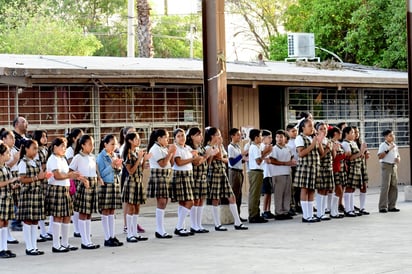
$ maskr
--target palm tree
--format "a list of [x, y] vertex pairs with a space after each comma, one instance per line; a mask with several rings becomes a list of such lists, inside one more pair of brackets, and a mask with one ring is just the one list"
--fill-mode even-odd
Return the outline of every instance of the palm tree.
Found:
[[147, 0], [137, 0], [137, 21], [138, 19], [137, 34], [138, 41], [139, 57], [153, 58], [154, 54], [153, 47], [153, 42], [151, 30], [150, 13], [151, 8]]

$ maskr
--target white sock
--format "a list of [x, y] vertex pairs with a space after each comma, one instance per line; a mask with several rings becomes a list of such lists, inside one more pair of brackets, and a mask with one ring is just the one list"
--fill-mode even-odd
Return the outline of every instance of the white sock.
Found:
[[178, 230], [183, 229], [184, 229], [184, 223], [185, 219], [189, 213], [190, 211], [189, 209], [183, 206], [179, 206], [178, 211], [178, 222], [176, 227]]
[[17, 240], [12, 236], [11, 232], [10, 227], [7, 227], [7, 239], [8, 241], [12, 241]]
[[214, 219], [215, 227], [217, 227], [221, 226], [220, 215], [219, 206], [212, 206], [213, 218]]
[[334, 195], [332, 196], [331, 207], [331, 215], [333, 216], [337, 216], [339, 214], [338, 211], [338, 205], [339, 197], [338, 197]]
[[7, 250], [7, 247], [8, 227], [4, 227], [0, 229], [1, 233], [0, 237], [1, 241], [1, 247], [0, 245], [1, 250]]
[[332, 205], [332, 200], [334, 195], [333, 193], [329, 193], [328, 192], [327, 197], [326, 209], [329, 209], [330, 212]]
[[30, 250], [34, 249], [33, 244], [32, 246], [31, 231], [31, 225], [29, 225], [23, 222], [23, 228], [24, 240], [26, 244], [26, 249], [30, 251]]
[[362, 193], [361, 191], [360, 196], [360, 207], [361, 211], [363, 209], [365, 209], [366, 197], [366, 193]]
[[350, 210], [353, 211], [354, 211], [354, 192], [350, 193]]
[[68, 247], [69, 245], [68, 241], [69, 235], [70, 224], [68, 223], [62, 223], [61, 226], [61, 230], [62, 238], [61, 243], [64, 247]]
[[38, 224], [40, 228], [40, 235], [44, 235], [42, 236], [46, 235], [47, 231], [46, 233], [45, 221], [43, 220], [39, 220]]
[[308, 218], [313, 218], [313, 203], [315, 202], [311, 201], [307, 201], [307, 209], [308, 207], [307, 211], [308, 209], [307, 215], [308, 213]]
[[109, 240], [110, 236], [111, 238], [109, 231], [109, 220], [108, 215], [101, 215], [101, 219], [104, 233], [105, 239], [105, 240]]
[[115, 236], [115, 226], [114, 215], [108, 215], [108, 216], [109, 232], [111, 237], [114, 238]]
[[156, 208], [156, 233], [157, 231], [160, 235], [164, 235], [166, 233], [164, 227], [164, 216], [165, 212], [164, 209], [162, 209]]
[[204, 229], [204, 227], [202, 225], [202, 221], [204, 206], [198, 206], [197, 209], [197, 214], [196, 212], [197, 220], [197, 224], [199, 229]]
[[232, 203], [234, 204], [229, 204], [229, 207], [232, 214], [234, 218], [234, 222], [236, 226], [238, 226], [242, 224], [239, 217], [239, 213], [238, 212], [236, 203]]
[[344, 196], [344, 202], [345, 212], [347, 212], [351, 211], [350, 202], [350, 194], [352, 193], [346, 193], [345, 191]]
[[53, 224], [54, 220], [53, 216], [50, 216], [49, 219], [49, 225], [47, 233], [53, 235]]
[[199, 225], [197, 223], [197, 211], [198, 207], [196, 206], [192, 206], [190, 212], [190, 216], [191, 228], [196, 229], [194, 230], [199, 230]]
[[322, 217], [323, 213], [322, 212], [323, 206], [324, 208], [323, 201], [323, 195], [320, 195], [319, 193], [317, 194], [316, 195], [316, 206], [317, 212], [316, 214], [318, 218]]
[[38, 225], [31, 225], [31, 236], [33, 249], [37, 250], [37, 245], [38, 229]]
[[61, 223], [57, 222], [53, 222], [53, 247], [58, 248], [60, 248], [61, 244], [60, 245], [61, 228]]
[[132, 216], [133, 215], [126, 214], [126, 225], [128, 229], [127, 230], [127, 237], [129, 238], [133, 236], [134, 236], [133, 233]]
[[91, 219], [87, 219], [86, 221], [85, 219], [85, 231], [88, 245], [92, 243], [91, 238]]
[[307, 201], [305, 201], [301, 200], [301, 204], [303, 219], [308, 219], [308, 214], [307, 207], [308, 209], [307, 205]]
[[87, 240], [86, 227], [86, 220], [83, 220], [79, 219], [78, 224], [79, 228], [79, 232], [81, 236], [81, 242], [84, 246], [85, 245], [89, 244]]
[[72, 216], [71, 217], [73, 224], [74, 229], [74, 233], [79, 233], [79, 228], [78, 224], [79, 218], [79, 212], [76, 212], [74, 211]]
[[139, 215], [138, 214], [134, 214], [133, 216], [132, 214], [132, 223], [133, 231], [132, 229], [133, 235], [134, 236], [138, 236], [138, 228], [137, 230], [138, 223], [138, 219]]

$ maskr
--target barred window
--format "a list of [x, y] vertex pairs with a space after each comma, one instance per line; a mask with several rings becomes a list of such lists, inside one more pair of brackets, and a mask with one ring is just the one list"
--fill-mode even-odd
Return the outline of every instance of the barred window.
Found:
[[345, 122], [351, 125], [356, 126], [360, 129], [361, 137], [371, 148], [377, 148], [383, 140], [381, 133], [384, 129], [392, 129], [395, 133], [397, 137], [396, 141], [399, 146], [409, 145], [409, 120], [408, 91], [404, 89], [363, 89], [347, 88], [339, 90], [335, 89], [319, 88], [288, 88], [288, 123], [295, 122], [299, 119], [299, 113], [303, 111], [311, 112], [315, 120], [323, 120], [332, 125], [336, 125], [340, 122]]

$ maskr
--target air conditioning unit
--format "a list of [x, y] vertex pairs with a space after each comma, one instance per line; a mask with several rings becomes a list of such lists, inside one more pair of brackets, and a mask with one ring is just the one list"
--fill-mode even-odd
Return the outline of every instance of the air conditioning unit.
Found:
[[312, 33], [292, 33], [288, 34], [288, 57], [291, 58], [315, 58], [315, 47], [314, 34]]

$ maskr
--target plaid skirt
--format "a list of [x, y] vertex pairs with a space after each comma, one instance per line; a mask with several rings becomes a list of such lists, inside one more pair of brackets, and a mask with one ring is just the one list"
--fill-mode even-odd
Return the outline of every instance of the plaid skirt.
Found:
[[368, 184], [369, 179], [367, 169], [366, 160], [364, 159], [362, 159], [361, 166], [362, 182], [364, 184]]
[[214, 200], [217, 199], [233, 197], [234, 195], [233, 191], [226, 175], [225, 171], [220, 169], [209, 169], [208, 175], [207, 177], [209, 192], [209, 198]]
[[63, 217], [73, 216], [73, 202], [69, 192], [69, 186], [49, 185], [46, 196], [46, 216]]
[[116, 175], [115, 179], [116, 178], [114, 183], [105, 183], [104, 185], [100, 185], [98, 188], [98, 208], [100, 211], [104, 209], [121, 209], [122, 207], [120, 188], [119, 180]]
[[296, 169], [296, 172], [294, 181], [293, 186], [296, 187], [311, 189], [315, 189], [316, 185], [316, 179], [319, 175], [319, 167], [317, 166], [310, 166], [298, 165]]
[[346, 172], [335, 172], [334, 175], [334, 179], [335, 185], [340, 185], [344, 187], [345, 186], [346, 186], [347, 181], [347, 177]]
[[[14, 203], [17, 207], [20, 196], [21, 187], [19, 187], [12, 190], [13, 201], [14, 199]], [[14, 178], [19, 176], [18, 171], [11, 171], [13, 179]], [[15, 184], [19, 184], [20, 183], [19, 181], [15, 181], [14, 185]]]
[[361, 167], [360, 163], [348, 162], [347, 182], [346, 187], [355, 188], [360, 188], [362, 184], [362, 178]]
[[147, 192], [148, 197], [153, 198], [169, 198], [169, 190], [168, 192], [169, 185], [171, 178], [171, 174], [172, 170], [170, 169], [151, 169], [151, 171], [148, 183]]
[[8, 186], [2, 187], [0, 189], [0, 220], [12, 220], [15, 218], [14, 211], [14, 203], [12, 190], [10, 185], [6, 185]]
[[208, 193], [208, 189], [207, 176], [208, 175], [204, 174], [202, 176], [198, 178], [194, 178], [193, 182], [192, 187], [193, 196], [195, 200], [201, 199], [205, 199], [209, 196]]
[[145, 204], [146, 198], [146, 194], [143, 185], [144, 184], [140, 181], [136, 181], [134, 176], [128, 176], [125, 181], [123, 186], [122, 197], [122, 202], [136, 205], [137, 204]]
[[73, 203], [74, 207], [74, 211], [85, 214], [90, 214], [98, 212], [98, 185], [96, 177], [88, 177], [89, 184], [89, 188], [86, 188], [82, 182], [75, 180], [76, 186], [77, 184], [77, 189], [75, 194]]
[[35, 182], [37, 183], [26, 184], [22, 185], [21, 190], [20, 188], [19, 204], [17, 216], [17, 220], [32, 220], [34, 221], [39, 220], [43, 220], [46, 218], [45, 211], [45, 202], [43, 190], [40, 181]]
[[185, 171], [173, 170], [172, 175], [172, 179], [169, 190], [170, 196], [172, 202], [183, 201], [187, 201], [194, 200], [194, 194], [193, 196], [192, 186], [194, 183], [193, 176], [193, 172], [191, 171]]
[[331, 190], [333, 189], [335, 185], [334, 181], [334, 177], [332, 168], [325, 168], [321, 167], [319, 171], [319, 175], [316, 179], [316, 183], [315, 185], [316, 189], [324, 189]]

